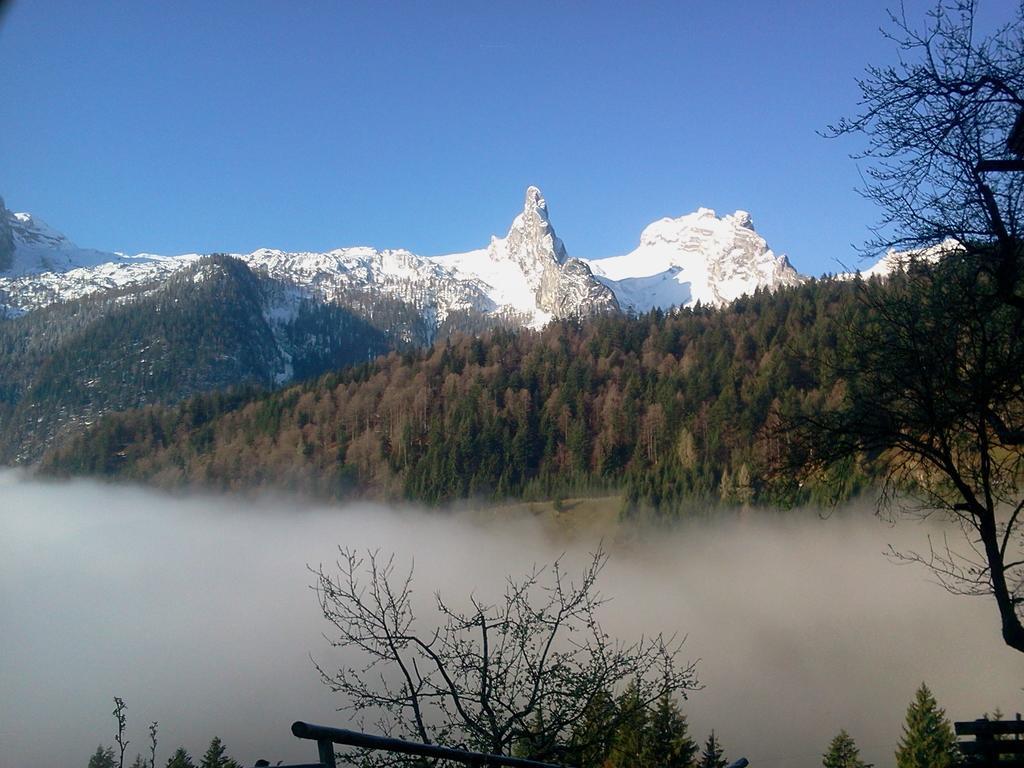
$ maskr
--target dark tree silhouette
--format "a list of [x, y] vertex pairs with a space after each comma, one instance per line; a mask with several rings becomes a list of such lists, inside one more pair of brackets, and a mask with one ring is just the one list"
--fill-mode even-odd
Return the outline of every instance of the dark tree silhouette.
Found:
[[220, 738], [215, 736], [212, 740], [206, 752], [201, 760], [199, 768], [240, 768], [239, 763], [227, 755], [226, 748]]
[[114, 702], [115, 706], [112, 713], [116, 720], [117, 724], [117, 733], [115, 737], [115, 741], [119, 748], [119, 768], [123, 768], [124, 764], [124, 755], [129, 742], [125, 737], [126, 723], [126, 706], [123, 700], [119, 697], [114, 697]]
[[926, 564], [952, 592], [994, 596], [1005, 643], [1024, 653], [1024, 633], [1020, 613], [1024, 558], [1020, 520], [1024, 498], [1019, 488], [1024, 466], [1024, 254], [1021, 237], [1023, 173], [983, 173], [978, 164], [1015, 155], [1018, 149], [1008, 139], [1024, 103], [1024, 6], [1019, 7], [1013, 20], [986, 38], [976, 37], [974, 2], [937, 5], [923, 31], [915, 31], [903, 17], [893, 17], [893, 38], [901, 52], [900, 67], [872, 67], [860, 83], [864, 112], [832, 129], [837, 134], [861, 133], [868, 138], [866, 195], [877, 202], [884, 213], [872, 247], [914, 246], [884, 285], [872, 280], [860, 285], [863, 308], [842, 334], [832, 365], [844, 385], [835, 389], [828, 408], [821, 414], [797, 420], [805, 475], [865, 457], [878, 462], [887, 481], [885, 501], [899, 500], [898, 509], [926, 514], [943, 511], [962, 527], [962, 544], [930, 543], [927, 553], [895, 553], [898, 557]]
[[166, 768], [195, 768], [195, 765], [190, 755], [184, 747], [178, 747], [166, 764]]
[[883, 216], [868, 247], [876, 252], [889, 248], [911, 249], [932, 246], [951, 238], [974, 252], [980, 267], [991, 274], [1003, 292], [1003, 298], [1020, 307], [1024, 304], [1020, 289], [1020, 251], [1024, 173], [986, 172], [978, 166], [985, 161], [1020, 158], [1020, 143], [1008, 141], [1024, 107], [1024, 7], [1017, 5], [1013, 19], [986, 37], [977, 32], [975, 0], [940, 0], [919, 30], [903, 15], [892, 14], [888, 36], [899, 50], [899, 66], [870, 66], [860, 81], [862, 112], [828, 128], [831, 135], [853, 135], [867, 138], [867, 147], [853, 157], [865, 162], [865, 196], [878, 204]]
[[99, 745], [96, 750], [90, 758], [88, 762], [88, 768], [115, 768], [116, 764], [115, 754], [113, 748], [108, 746]]
[[155, 768], [155, 762], [157, 743], [158, 721], [154, 721], [149, 725], [150, 749], [150, 768]]
[[670, 695], [662, 695], [656, 704], [650, 718], [651, 740], [650, 752], [651, 764], [660, 768], [691, 768], [698, 752], [698, 746], [688, 734], [688, 724], [677, 703]]
[[724, 750], [720, 741], [712, 730], [697, 761], [697, 768], [725, 768], [728, 762], [724, 755]]
[[597, 612], [604, 601], [595, 586], [607, 556], [596, 552], [578, 580], [572, 580], [559, 561], [507, 581], [503, 598], [488, 604], [471, 594], [463, 611], [435, 594], [436, 620], [432, 628], [419, 628], [413, 607], [413, 573], [397, 574], [393, 560], [342, 550], [336, 572], [317, 568], [315, 589], [324, 615], [336, 631], [331, 645], [360, 653], [363, 662], [332, 672], [316, 664], [325, 684], [346, 698], [342, 707], [386, 734], [431, 743], [457, 744], [497, 754], [517, 753], [536, 759], [562, 759], [572, 751], [592, 751], [597, 745], [581, 743], [588, 729], [581, 727], [608, 698], [607, 692], [629, 681], [635, 689], [639, 707], [646, 708], [664, 695], [683, 694], [697, 687], [693, 664], [678, 665], [681, 641], [659, 636], [627, 645], [608, 636], [602, 629]]

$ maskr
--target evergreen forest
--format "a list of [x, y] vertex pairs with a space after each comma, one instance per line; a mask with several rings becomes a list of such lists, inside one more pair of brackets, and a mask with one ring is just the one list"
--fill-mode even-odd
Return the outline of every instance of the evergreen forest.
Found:
[[407, 348], [276, 391], [232, 389], [197, 395], [176, 407], [149, 406], [104, 417], [90, 429], [57, 446], [43, 459], [44, 470], [55, 475], [88, 474], [171, 487], [187, 484], [225, 490], [288, 489], [328, 498], [364, 497], [441, 504], [461, 499], [558, 498], [573, 495], [623, 494], [628, 509], [672, 516], [720, 504], [823, 502], [851, 497], [872, 484], [872, 455], [804, 478], [785, 426], [801, 413], [819, 413], [844, 386], [833, 357], [840, 334], [853, 333], [867, 310], [858, 299], [859, 281], [821, 280], [773, 293], [759, 291], [720, 310], [705, 308], [550, 323], [542, 332], [497, 328], [473, 336], [454, 334], [427, 348]]

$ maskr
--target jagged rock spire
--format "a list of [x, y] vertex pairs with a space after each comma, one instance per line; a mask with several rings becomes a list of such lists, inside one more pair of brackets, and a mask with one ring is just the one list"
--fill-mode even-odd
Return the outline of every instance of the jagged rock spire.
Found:
[[535, 186], [529, 186], [526, 191], [523, 210], [514, 220], [505, 239], [506, 251], [507, 256], [515, 261], [528, 273], [536, 272], [543, 269], [543, 265], [552, 262], [562, 265], [568, 258], [564, 244], [557, 236], [549, 218], [546, 202], [540, 190]]

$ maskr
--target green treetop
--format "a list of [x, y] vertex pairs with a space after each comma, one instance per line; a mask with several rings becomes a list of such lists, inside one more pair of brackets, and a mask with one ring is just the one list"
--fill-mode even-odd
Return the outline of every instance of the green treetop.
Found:
[[699, 747], [688, 734], [688, 724], [675, 699], [667, 693], [659, 698], [650, 720], [650, 756], [653, 765], [659, 768], [692, 768]]
[[196, 768], [189, 753], [183, 747], [179, 747], [168, 761], [166, 768]]
[[226, 754], [226, 749], [219, 737], [214, 737], [202, 759], [200, 764], [200, 768], [240, 768], [239, 764]]
[[724, 755], [724, 751], [719, 739], [715, 735], [714, 731], [712, 730], [705, 744], [697, 763], [697, 768], [725, 768], [728, 762]]
[[903, 734], [896, 752], [897, 768], [953, 768], [961, 764], [961, 759], [953, 729], [943, 709], [939, 707], [936, 700], [926, 684], [922, 683], [907, 710]]
[[113, 748], [99, 745], [94, 753], [90, 758], [88, 764], [88, 768], [116, 768], [117, 762]]
[[823, 756], [823, 768], [872, 768], [871, 764], [866, 763], [860, 759], [859, 750], [854, 740], [843, 728], [831, 742], [827, 751]]

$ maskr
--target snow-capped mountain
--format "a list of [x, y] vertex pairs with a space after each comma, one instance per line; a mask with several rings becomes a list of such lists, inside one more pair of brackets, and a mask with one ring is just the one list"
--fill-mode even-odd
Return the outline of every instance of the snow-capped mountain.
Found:
[[[405, 302], [415, 308], [429, 324], [439, 327], [454, 313], [476, 313], [538, 327], [553, 318], [584, 315], [618, 309], [613, 293], [593, 277], [584, 262], [568, 258], [548, 219], [546, 205], [538, 189], [529, 188], [523, 212], [516, 217], [506, 238], [493, 238], [488, 249], [428, 259], [405, 250], [378, 250], [368, 247], [339, 248], [325, 253], [289, 252], [265, 248], [246, 254], [230, 254], [258, 273], [295, 286], [297, 297], [332, 302], [353, 291], [369, 292]], [[133, 256], [80, 249], [62, 235], [28, 214], [14, 214], [0, 210], [0, 215], [12, 235], [13, 253], [8, 269], [0, 269], [0, 309], [15, 314], [105, 291], [143, 289], [157, 286], [178, 270], [194, 264], [201, 256], [195, 253], [169, 257], [143, 253]]]
[[754, 230], [750, 215], [743, 210], [718, 218], [712, 209], [700, 208], [696, 212], [677, 218], [665, 218], [653, 223], [642, 231], [638, 248], [625, 255], [590, 261], [594, 273], [614, 291], [621, 306], [639, 312], [672, 306], [691, 306], [697, 303], [716, 306], [729, 302], [760, 287], [772, 289], [800, 283], [802, 279], [784, 256], [777, 256]]
[[[230, 254], [257, 273], [293, 287], [293, 299], [334, 302], [355, 292], [404, 302], [416, 311], [430, 328], [441, 329], [450, 317], [467, 315], [538, 327], [553, 319], [622, 310], [636, 311], [696, 304], [721, 305], [755, 289], [795, 284], [801, 279], [783, 255], [777, 257], [754, 230], [749, 215], [741, 211], [719, 218], [705, 207], [683, 217], [656, 221], [643, 231], [639, 247], [624, 256], [590, 260], [570, 257], [552, 225], [541, 190], [531, 186], [526, 192], [524, 205], [504, 237], [493, 237], [486, 249], [426, 258], [407, 251], [352, 247], [317, 253], [262, 249], [246, 254]], [[151, 291], [179, 270], [196, 264], [200, 254], [165, 256], [144, 253], [132, 256], [79, 248], [63, 235], [29, 214], [11, 213], [0, 205], [0, 313], [16, 314], [102, 292]], [[273, 312], [287, 314], [289, 308], [279, 305]]]
[[80, 267], [93, 267], [121, 259], [121, 255], [96, 250], [79, 248], [64, 235], [29, 213], [13, 213], [7, 210], [0, 197], [0, 274], [12, 276], [50, 272], [61, 272]]
[[614, 292], [595, 278], [586, 261], [569, 258], [565, 247], [550, 222], [546, 202], [538, 188], [531, 186], [526, 191], [523, 213], [517, 214], [505, 238], [493, 237], [487, 248], [464, 253], [433, 257], [432, 261], [449, 270], [461, 279], [475, 281], [487, 287], [489, 294], [497, 304], [516, 308], [517, 312], [530, 318], [530, 325], [540, 326], [553, 318], [585, 315], [620, 309]]
[[863, 279], [869, 279], [873, 277], [887, 277], [895, 272], [904, 271], [912, 262], [933, 263], [937, 261], [943, 256], [962, 249], [961, 243], [954, 238], [948, 238], [940, 243], [926, 247], [907, 250], [897, 250], [891, 249], [874, 264], [863, 270], [841, 273], [837, 275], [837, 279], [851, 279], [858, 275]]
[[654, 223], [645, 230], [640, 247], [626, 256], [597, 260], [572, 258], [554, 230], [543, 194], [532, 186], [506, 234], [473, 252], [426, 257], [402, 250], [349, 247], [318, 253], [261, 249], [245, 254], [124, 255], [80, 248], [36, 217], [0, 209], [0, 330], [7, 352], [3, 359], [5, 398], [0, 404], [0, 461], [33, 461], [51, 444], [109, 412], [159, 403], [175, 403], [199, 393], [237, 385], [269, 387], [312, 377], [398, 349], [421, 346], [454, 331], [475, 333], [498, 324], [539, 327], [554, 319], [695, 303], [719, 304], [758, 287], [788, 284], [798, 279], [783, 257], [776, 257], [740, 214], [718, 220], [710, 210]]

